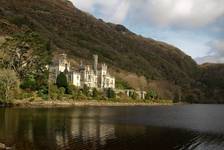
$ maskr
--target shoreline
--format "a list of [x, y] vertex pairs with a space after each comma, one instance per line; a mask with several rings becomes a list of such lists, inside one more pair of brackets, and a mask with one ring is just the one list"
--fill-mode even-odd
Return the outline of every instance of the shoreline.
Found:
[[147, 102], [122, 102], [104, 101], [88, 100], [78, 101], [36, 101], [32, 102], [28, 101], [22, 101], [17, 100], [12, 103], [12, 107], [23, 107], [28, 108], [37, 107], [41, 108], [56, 107], [75, 107], [90, 106], [94, 106], [98, 107], [103, 106], [121, 106], [119, 107], [126, 106], [171, 106], [176, 104], [168, 102], [167, 103], [163, 103]]

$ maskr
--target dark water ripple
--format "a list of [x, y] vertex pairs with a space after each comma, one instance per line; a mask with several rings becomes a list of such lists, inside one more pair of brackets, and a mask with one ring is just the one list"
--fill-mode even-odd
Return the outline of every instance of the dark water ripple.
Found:
[[88, 107], [66, 108], [24, 109], [20, 108], [0, 109], [0, 143], [4, 143], [16, 150], [102, 150], [186, 150], [224, 150], [224, 105], [180, 105], [178, 106], [164, 106], [142, 107]]

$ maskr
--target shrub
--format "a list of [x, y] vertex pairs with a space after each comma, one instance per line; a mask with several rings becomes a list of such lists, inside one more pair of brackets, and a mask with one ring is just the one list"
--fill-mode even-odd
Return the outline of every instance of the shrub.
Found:
[[145, 98], [145, 99], [150, 100], [154, 100], [157, 96], [157, 95], [156, 91], [152, 90], [149, 90], [146, 95]]
[[67, 92], [69, 94], [70, 94], [72, 99], [75, 100], [77, 99], [80, 92], [80, 90], [75, 86], [70, 84], [68, 87]]
[[112, 88], [108, 88], [107, 91], [107, 97], [111, 99], [116, 98], [116, 94], [114, 90]]
[[139, 98], [138, 97], [139, 95], [134, 91], [131, 96], [131, 98], [135, 100]]
[[66, 91], [64, 87], [61, 87], [57, 90], [60, 90], [58, 92], [60, 93], [57, 93], [61, 96], [64, 96], [65, 92]]
[[38, 92], [38, 96], [45, 100], [49, 99], [48, 98], [48, 88], [46, 86], [42, 86], [39, 90]]
[[127, 101], [131, 99], [129, 98], [131, 97], [127, 96], [128, 95], [122, 92], [121, 92], [117, 94], [118, 99], [121, 101]]
[[116, 88], [119, 89], [131, 89], [131, 86], [128, 84], [129, 83], [123, 80], [118, 78], [117, 80], [116, 78]]
[[24, 89], [25, 90], [32, 90], [32, 91], [36, 90], [36, 81], [33, 75], [29, 75], [29, 77], [28, 75], [22, 83], [21, 82], [20, 88]]
[[16, 98], [21, 100], [31, 98], [35, 95], [31, 92], [23, 91], [21, 91]]
[[59, 97], [58, 96], [59, 91], [56, 85], [52, 84], [50, 84], [49, 87], [49, 95], [50, 99], [55, 100]]
[[99, 93], [95, 87], [92, 92], [92, 96], [95, 100], [96, 99], [99, 97]]
[[68, 85], [67, 92], [67, 94], [73, 95], [77, 95], [78, 93], [78, 88], [74, 85], [70, 85], [72, 84]]
[[82, 90], [82, 92], [85, 96], [89, 97], [87, 96], [90, 96], [90, 88], [86, 85], [85, 84]]
[[89, 98], [87, 96], [83, 94], [84, 93], [80, 90], [77, 96], [77, 99], [80, 100], [87, 100]]

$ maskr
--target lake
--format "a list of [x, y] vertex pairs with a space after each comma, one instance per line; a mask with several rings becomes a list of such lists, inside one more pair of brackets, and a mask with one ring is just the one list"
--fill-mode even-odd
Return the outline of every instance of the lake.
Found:
[[0, 143], [4, 143], [16, 150], [74, 150], [134, 150], [218, 150], [224, 150], [224, 105], [177, 105], [171, 106], [117, 107], [84, 107], [62, 108], [0, 108]]

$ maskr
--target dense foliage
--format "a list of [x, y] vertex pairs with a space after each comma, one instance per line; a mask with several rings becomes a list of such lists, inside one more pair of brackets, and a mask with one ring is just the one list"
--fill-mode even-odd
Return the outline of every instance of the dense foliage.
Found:
[[132, 89], [132, 87], [125, 81], [121, 79], [117, 78], [116, 80], [116, 84], [115, 84], [117, 89]]
[[[203, 92], [202, 94], [200, 93], [203, 97], [204, 102], [209, 103], [214, 103], [214, 101], [220, 103], [224, 103], [224, 64], [205, 64], [201, 66], [201, 72], [202, 72], [200, 77], [199, 80], [202, 84], [203, 89], [202, 87]], [[197, 102], [201, 102], [196, 100], [195, 100]], [[204, 93], [206, 94], [203, 94]]]
[[[40, 96], [45, 97], [48, 93], [48, 70], [46, 66], [50, 63], [51, 59], [51, 53], [49, 43], [44, 41], [38, 34], [33, 32], [29, 30], [25, 30], [25, 31], [14, 34], [7, 38], [5, 40], [0, 46], [0, 68], [2, 68], [1, 74], [10, 73], [3, 70], [10, 70], [12, 73], [8, 76], [15, 79], [18, 78], [17, 80], [21, 82], [20, 88], [26, 91], [31, 93], [37, 91]], [[2, 77], [1, 82], [5, 82]], [[14, 86], [15, 88], [19, 88], [15, 85]], [[10, 92], [12, 91], [14, 90], [10, 90]], [[2, 97], [2, 92], [1, 95]]]
[[50, 51], [47, 46], [47, 44], [39, 35], [28, 30], [29, 31], [14, 34], [12, 37], [6, 39], [6, 41], [1, 45], [0, 49], [4, 56], [2, 61], [3, 65], [3, 67], [12, 69], [13, 70], [17, 73], [20, 79], [24, 79], [29, 75], [36, 75], [36, 76], [44, 74], [47, 70], [46, 65], [48, 65], [50, 61]]
[[152, 90], [149, 90], [146, 95], [145, 98], [148, 100], [152, 100], [150, 99], [154, 100], [157, 96], [157, 95], [156, 91]]

